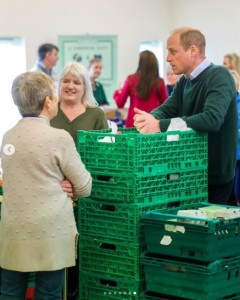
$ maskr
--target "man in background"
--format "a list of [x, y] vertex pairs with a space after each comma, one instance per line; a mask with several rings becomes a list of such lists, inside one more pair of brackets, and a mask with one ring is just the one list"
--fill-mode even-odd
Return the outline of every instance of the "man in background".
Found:
[[38, 59], [35, 64], [31, 71], [41, 71], [51, 77], [54, 83], [55, 89], [57, 89], [58, 85], [58, 77], [54, 67], [57, 65], [59, 48], [55, 45], [49, 43], [45, 43], [45, 44], [40, 45], [38, 49]]

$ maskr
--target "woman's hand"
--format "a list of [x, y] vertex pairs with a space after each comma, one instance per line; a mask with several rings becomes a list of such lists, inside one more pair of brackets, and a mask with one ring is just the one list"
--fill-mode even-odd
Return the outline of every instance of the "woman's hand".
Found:
[[68, 197], [72, 198], [73, 196], [73, 190], [72, 183], [68, 180], [66, 179], [61, 182], [61, 186], [64, 192], [66, 192]]

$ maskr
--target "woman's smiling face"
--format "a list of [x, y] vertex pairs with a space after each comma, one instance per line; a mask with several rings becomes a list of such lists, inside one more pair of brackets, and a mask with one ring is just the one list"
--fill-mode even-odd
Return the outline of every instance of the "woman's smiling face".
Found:
[[79, 77], [79, 78], [76, 77], [69, 73], [61, 80], [60, 87], [60, 95], [61, 101], [67, 101], [78, 102], [82, 102], [85, 90], [85, 85], [83, 79]]

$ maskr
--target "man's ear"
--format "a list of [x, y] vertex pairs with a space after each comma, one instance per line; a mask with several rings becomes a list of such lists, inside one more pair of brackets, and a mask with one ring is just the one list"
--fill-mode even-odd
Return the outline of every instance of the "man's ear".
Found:
[[194, 55], [199, 52], [199, 50], [195, 45], [191, 45], [189, 48], [191, 55]]

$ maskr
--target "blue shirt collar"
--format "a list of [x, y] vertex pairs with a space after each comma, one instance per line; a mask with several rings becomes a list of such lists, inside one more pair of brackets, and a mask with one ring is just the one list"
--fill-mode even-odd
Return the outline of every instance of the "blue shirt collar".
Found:
[[37, 64], [39, 69], [48, 75], [51, 76], [52, 72], [52, 69], [48, 69], [43, 62], [39, 60]]
[[206, 69], [211, 63], [210, 61], [205, 58], [192, 72], [187, 78], [191, 80], [195, 79], [198, 75]]

